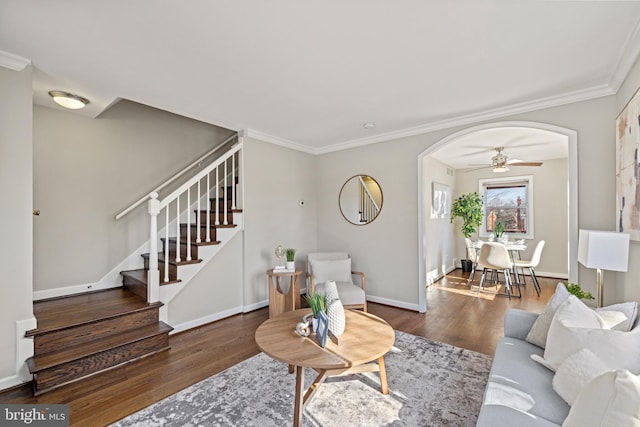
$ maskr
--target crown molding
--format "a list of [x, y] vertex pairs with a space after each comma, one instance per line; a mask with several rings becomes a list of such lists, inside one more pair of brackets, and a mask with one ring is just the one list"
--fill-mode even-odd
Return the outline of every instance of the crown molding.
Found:
[[611, 75], [609, 86], [613, 89], [614, 93], [618, 91], [628, 75], [640, 54], [640, 20], [635, 29], [621, 50], [618, 61]]
[[[610, 85], [605, 84], [531, 101], [515, 104], [505, 107], [488, 110], [481, 112], [433, 122], [417, 126], [380, 134], [365, 138], [357, 139], [334, 144], [320, 148], [311, 148], [298, 143], [248, 128], [246, 130], [246, 135], [259, 140], [314, 155], [324, 154], [374, 144], [456, 127], [479, 123], [486, 121], [500, 119], [510, 116], [588, 100], [606, 96], [614, 95], [616, 91]], [[634, 63], [632, 59], [630, 66]]]
[[0, 50], [0, 66], [16, 71], [21, 71], [29, 65], [32, 64], [30, 60], [8, 52]]
[[305, 146], [295, 142], [271, 135], [250, 128], [244, 129], [244, 136], [254, 138], [259, 140], [265, 142], [303, 152], [311, 154], [318, 154], [317, 151]]
[[347, 141], [327, 146], [313, 151], [316, 154], [322, 154], [349, 149], [386, 141], [408, 137], [440, 130], [492, 120], [518, 114], [579, 102], [615, 94], [614, 90], [608, 85], [600, 85], [585, 89], [566, 93], [533, 101], [521, 103], [476, 113], [433, 122], [413, 127], [385, 133], [365, 138]]

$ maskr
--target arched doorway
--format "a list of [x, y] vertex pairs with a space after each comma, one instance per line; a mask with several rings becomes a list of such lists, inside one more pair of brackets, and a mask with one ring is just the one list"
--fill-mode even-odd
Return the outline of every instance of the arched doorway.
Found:
[[[474, 134], [493, 129], [504, 128], [517, 128], [546, 131], [562, 137], [558, 139], [566, 142], [567, 146], [567, 197], [568, 247], [568, 275], [569, 281], [577, 282], [578, 267], [577, 262], [578, 221], [577, 210], [578, 206], [577, 175], [577, 131], [545, 123], [522, 121], [502, 121], [475, 126], [453, 133], [434, 144], [418, 155], [418, 227], [419, 279], [419, 306], [420, 312], [425, 312], [427, 308], [425, 291], [428, 277], [426, 258], [428, 237], [426, 233], [430, 232], [425, 228], [426, 206], [430, 206], [431, 201], [429, 199], [431, 192], [427, 182], [424, 164], [426, 159], [449, 144], [454, 144], [463, 138], [467, 139]], [[495, 141], [495, 146], [500, 146], [500, 141]]]

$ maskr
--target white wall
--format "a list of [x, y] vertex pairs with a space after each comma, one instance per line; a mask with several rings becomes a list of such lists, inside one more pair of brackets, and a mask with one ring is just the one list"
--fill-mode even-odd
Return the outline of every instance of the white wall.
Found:
[[[640, 301], [640, 282], [638, 279], [640, 276], [640, 242], [630, 241], [629, 268], [627, 273], [621, 273], [605, 272], [605, 292], [614, 291], [616, 296], [615, 301], [627, 301], [631, 300]], [[617, 117], [629, 101], [640, 86], [640, 65], [637, 61], [632, 70], [616, 96], [615, 109], [614, 117]], [[610, 224], [603, 225], [602, 229], [616, 230], [615, 218]], [[609, 208], [613, 213], [615, 209], [615, 200]], [[613, 134], [615, 128], [613, 121], [611, 124], [611, 133]], [[615, 195], [615, 181], [610, 191]], [[613, 136], [613, 141], [612, 145], [615, 145], [615, 136]]]
[[0, 234], [2, 241], [0, 248], [0, 389], [18, 384], [23, 381], [23, 368], [19, 368], [25, 358], [32, 354], [32, 343], [21, 340], [18, 336], [23, 336], [25, 331], [34, 327], [32, 299], [32, 253], [33, 165], [32, 158], [33, 150], [32, 137], [31, 66], [19, 72], [0, 67], [0, 90], [3, 95], [0, 101], [0, 191], [2, 207], [0, 226]]
[[[529, 247], [521, 253], [522, 259], [530, 259], [536, 243], [540, 240], [545, 240], [545, 245], [540, 263], [536, 270], [537, 275], [568, 279], [568, 173], [568, 164], [567, 159], [544, 160], [542, 167], [512, 167], [510, 171], [496, 175], [489, 169], [483, 169], [469, 172], [457, 171], [456, 176], [456, 192], [454, 199], [462, 194], [475, 191], [479, 192], [479, 180], [490, 178], [529, 175], [533, 176], [534, 202], [534, 238], [527, 242]], [[465, 252], [465, 245], [461, 233], [457, 231], [457, 253], [462, 256]]]
[[427, 286], [433, 283], [446, 273], [456, 268], [456, 261], [467, 257], [463, 254], [456, 254], [455, 226], [450, 221], [450, 213], [442, 217], [432, 217], [433, 182], [449, 186], [451, 198], [448, 202], [448, 209], [457, 191], [454, 171], [448, 166], [431, 157], [427, 156], [423, 159], [423, 196], [424, 230], [423, 253], [425, 265], [425, 282]]
[[98, 281], [143, 243], [148, 240], [148, 220], [146, 202], [118, 222], [113, 217], [229, 136], [231, 131], [128, 101], [122, 101], [94, 120], [73, 113], [38, 106], [34, 106], [34, 206], [42, 211], [34, 226], [34, 290], [46, 296], [53, 290], [74, 286], [91, 285]]
[[168, 303], [169, 324], [182, 330], [182, 325], [198, 324], [207, 323], [242, 311], [242, 259], [243, 243], [242, 232], [235, 235], [215, 257], [201, 269], [195, 277], [190, 280], [187, 286], [173, 299]]
[[[268, 298], [268, 284], [266, 271], [276, 265], [275, 249], [278, 245], [296, 249], [296, 268], [303, 268], [306, 254], [315, 250], [317, 233], [316, 222], [317, 199], [316, 164], [316, 156], [245, 137], [244, 153], [245, 187], [244, 204], [245, 244], [244, 263], [244, 306], [248, 309], [266, 305]], [[304, 207], [299, 206], [300, 199], [305, 201]], [[336, 203], [338, 196], [336, 192], [335, 197]]]

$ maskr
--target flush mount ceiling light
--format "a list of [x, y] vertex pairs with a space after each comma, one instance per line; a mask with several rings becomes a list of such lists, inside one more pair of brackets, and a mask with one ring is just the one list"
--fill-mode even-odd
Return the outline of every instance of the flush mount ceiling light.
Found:
[[89, 102], [89, 100], [80, 96], [66, 92], [53, 90], [48, 92], [55, 102], [65, 108], [70, 109], [77, 109], [84, 108]]

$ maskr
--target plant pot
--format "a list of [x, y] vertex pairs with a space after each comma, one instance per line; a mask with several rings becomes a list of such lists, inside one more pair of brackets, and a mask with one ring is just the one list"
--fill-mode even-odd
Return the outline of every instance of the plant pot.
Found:
[[462, 272], [471, 272], [473, 269], [473, 262], [472, 260], [464, 259], [461, 261]]
[[286, 269], [291, 270], [295, 270], [295, 261], [287, 261], [286, 264]]

